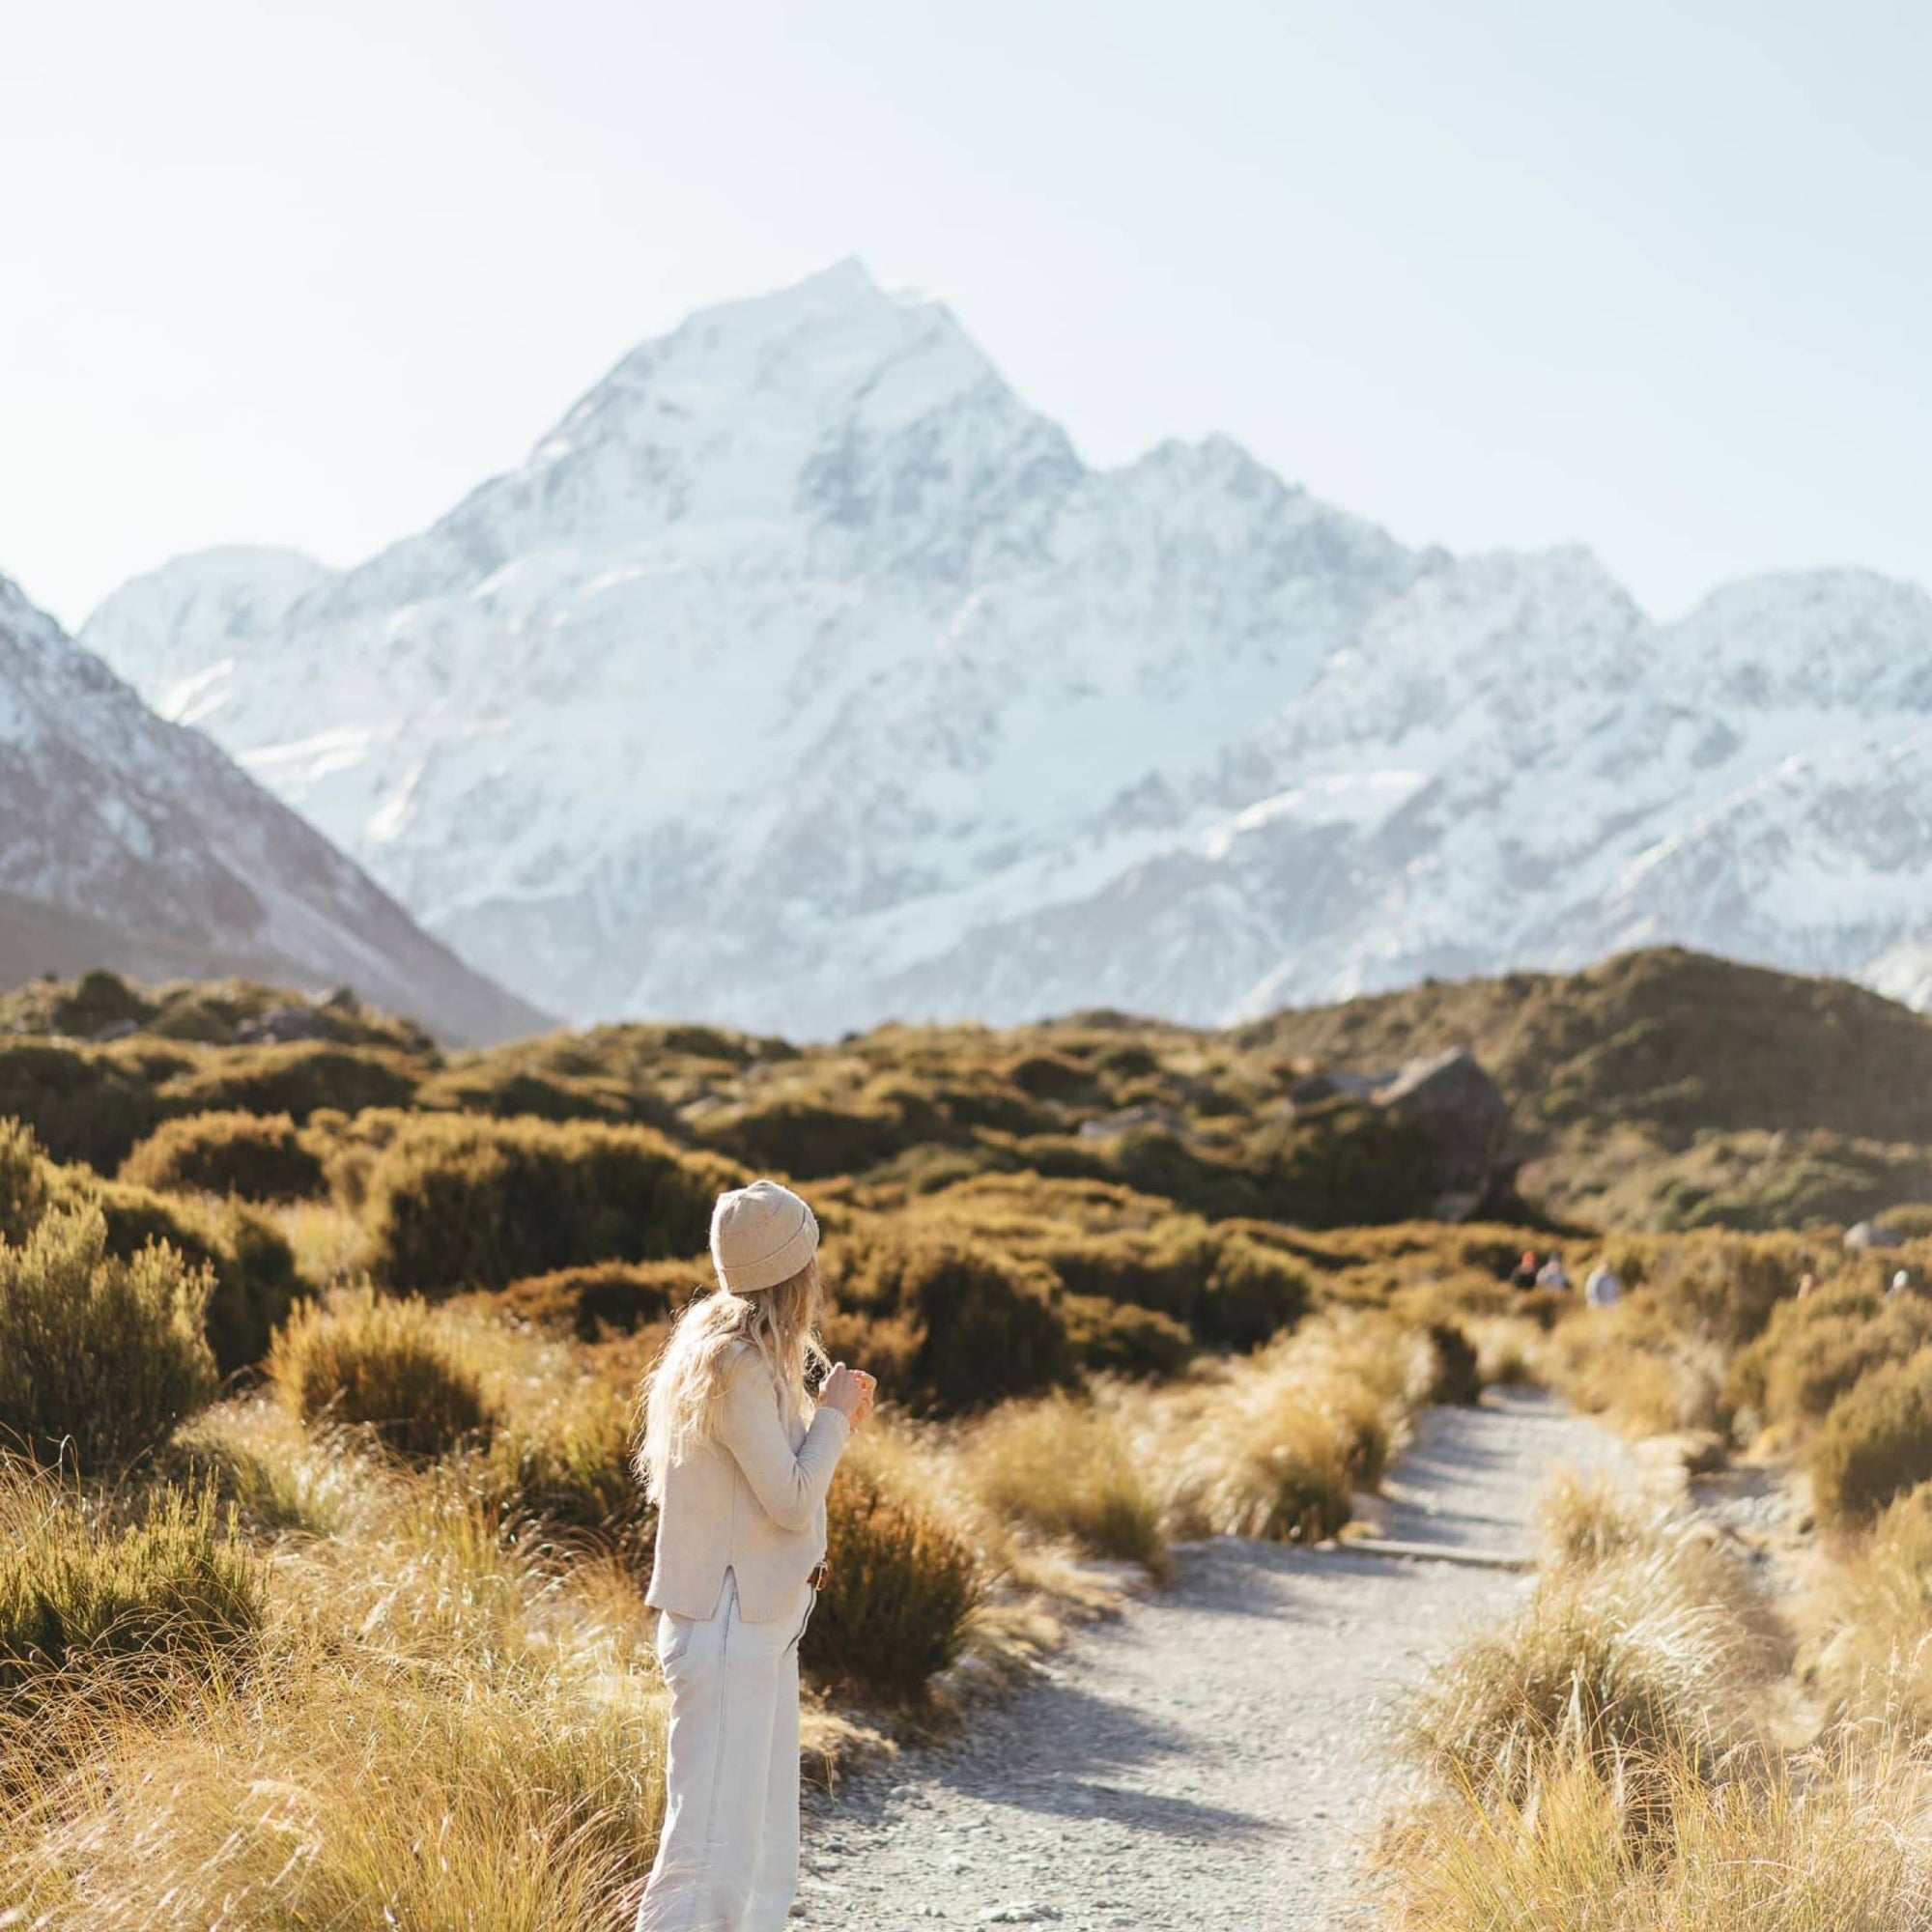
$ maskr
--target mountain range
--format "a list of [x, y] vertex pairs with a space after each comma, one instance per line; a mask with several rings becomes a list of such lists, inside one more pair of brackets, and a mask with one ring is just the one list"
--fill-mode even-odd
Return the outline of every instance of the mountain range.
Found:
[[1412, 548], [1280, 478], [1227, 439], [1164, 443], [1125, 468], [1091, 468], [1057, 425], [1023, 403], [941, 303], [884, 291], [849, 261], [781, 293], [706, 310], [623, 358], [513, 470], [484, 483], [431, 528], [340, 573], [293, 553], [232, 549], [180, 558], [110, 596], [81, 637], [167, 717], [209, 733], [466, 958], [533, 1003], [577, 1019], [667, 1014], [820, 1037], [892, 1016], [1013, 1019], [1103, 1004], [1202, 1023], [1506, 966], [1568, 967], [1659, 940], [1864, 981], [1920, 1006], [1932, 1001], [1932, 600], [1918, 586], [1851, 570], [1765, 576], [1724, 587], [1681, 622], [1657, 624], [1585, 550], [1455, 555]]
[[10, 581], [0, 577], [0, 983], [103, 965], [150, 979], [238, 975], [314, 985], [347, 983], [362, 996], [425, 1016], [432, 1029], [452, 1040], [492, 1041], [537, 1029], [545, 1016], [462, 963], [313, 828], [261, 788], [203, 734], [161, 721], [96, 657], [76, 645]]

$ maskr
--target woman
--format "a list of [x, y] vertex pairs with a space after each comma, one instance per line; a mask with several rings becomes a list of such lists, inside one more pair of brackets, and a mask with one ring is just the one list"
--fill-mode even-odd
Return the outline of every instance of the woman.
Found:
[[647, 1381], [639, 1473], [659, 1512], [650, 1605], [659, 1609], [658, 1655], [670, 1693], [666, 1812], [657, 1857], [637, 1919], [638, 1932], [775, 1932], [786, 1922], [798, 1877], [798, 1652], [826, 1550], [825, 1494], [851, 1430], [870, 1412], [874, 1379], [840, 1364], [830, 1368], [813, 1412], [806, 1392], [807, 1368], [826, 1361], [812, 1329], [818, 1310], [817, 1223], [804, 1200], [777, 1183], [763, 1179], [718, 1198], [710, 1236], [719, 1291], [689, 1305]]

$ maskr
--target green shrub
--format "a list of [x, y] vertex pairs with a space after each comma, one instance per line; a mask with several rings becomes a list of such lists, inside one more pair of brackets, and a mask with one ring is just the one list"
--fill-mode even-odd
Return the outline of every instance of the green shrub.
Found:
[[1307, 1274], [1297, 1264], [1278, 1251], [1242, 1237], [1222, 1236], [1193, 1321], [1195, 1332], [1205, 1344], [1248, 1351], [1295, 1323], [1306, 1314], [1311, 1296]]
[[466, 1444], [487, 1440], [497, 1421], [475, 1371], [465, 1362], [431, 1310], [418, 1299], [381, 1298], [367, 1289], [336, 1297], [327, 1305], [312, 1302], [299, 1305], [276, 1336], [269, 1355], [269, 1374], [284, 1402], [306, 1425], [322, 1423], [366, 1430], [386, 1449], [409, 1461], [431, 1461]]
[[85, 1472], [117, 1465], [162, 1441], [178, 1423], [211, 1401], [215, 1389], [215, 1367], [203, 1332], [203, 1311], [213, 1288], [212, 1276], [164, 1244], [149, 1244], [128, 1261], [107, 1254], [105, 1223], [98, 1207], [49, 1208], [21, 1245], [0, 1244], [0, 1435], [37, 1460], [51, 1463], [71, 1454]]
[[30, 1128], [15, 1121], [0, 1118], [0, 1240], [20, 1244], [39, 1222], [49, 1204], [50, 1195], [43, 1151]]
[[1072, 1365], [1056, 1280], [1047, 1268], [984, 1248], [932, 1238], [877, 1241], [849, 1256], [834, 1286], [839, 1312], [860, 1321], [856, 1331], [828, 1317], [827, 1339], [857, 1333], [856, 1359], [867, 1360], [867, 1324], [896, 1325], [903, 1358], [883, 1354], [895, 1376], [894, 1393], [914, 1406], [954, 1412], [1016, 1395], [1038, 1393], [1070, 1378]]
[[9, 1492], [0, 1504], [9, 1560], [0, 1567], [0, 1693], [47, 1689], [62, 1676], [95, 1688], [104, 1677], [150, 1676], [173, 1667], [202, 1665], [249, 1647], [262, 1628], [266, 1602], [260, 1570], [241, 1546], [233, 1521], [218, 1524], [213, 1495], [165, 1488], [137, 1523], [112, 1529], [69, 1492], [16, 1472], [0, 1477]]
[[817, 1599], [802, 1646], [802, 1661], [817, 1682], [858, 1691], [885, 1702], [916, 1704], [925, 1699], [931, 1678], [956, 1661], [984, 1588], [974, 1550], [936, 1516], [908, 1500], [891, 1498], [849, 1469], [836, 1476], [828, 1504], [829, 1580]]
[[13, 1116], [31, 1127], [54, 1161], [83, 1161], [103, 1172], [112, 1172], [136, 1142], [152, 1131], [165, 1111], [151, 1083], [120, 1063], [109, 1051], [30, 1039], [0, 1040], [0, 1116]]
[[373, 1268], [380, 1279], [394, 1287], [436, 1293], [466, 1286], [501, 1287], [517, 1279], [607, 1260], [655, 1260], [688, 1256], [702, 1239], [714, 1196], [746, 1177], [714, 1155], [683, 1152], [649, 1128], [425, 1116], [404, 1121], [366, 1179]]
[[909, 1122], [903, 1105], [874, 1101], [845, 1105], [793, 1098], [779, 1098], [704, 1117], [698, 1130], [705, 1144], [753, 1168], [776, 1171], [802, 1180], [863, 1171], [888, 1161], [914, 1143], [940, 1137]]
[[1168, 1315], [1131, 1303], [1115, 1302], [1100, 1296], [1066, 1294], [1059, 1303], [1070, 1356], [1077, 1367], [1090, 1374], [1117, 1374], [1136, 1378], [1160, 1378], [1179, 1373], [1196, 1350], [1188, 1330]]
[[312, 1198], [325, 1190], [323, 1162], [304, 1141], [288, 1114], [261, 1115], [231, 1111], [187, 1116], [165, 1122], [123, 1161], [119, 1178], [133, 1184], [164, 1191], [231, 1194], [258, 1203]]
[[1429, 1393], [1430, 1403], [1470, 1406], [1479, 1401], [1483, 1387], [1477, 1349], [1461, 1324], [1449, 1321], [1429, 1323], [1425, 1331], [1432, 1352], [1434, 1365]]
[[152, 1240], [167, 1243], [193, 1267], [209, 1269], [213, 1281], [204, 1314], [206, 1334], [223, 1376], [260, 1363], [275, 1329], [305, 1291], [289, 1242], [271, 1222], [239, 1201], [213, 1203], [163, 1195], [126, 1183], [84, 1180], [68, 1185], [69, 1199], [97, 1205], [105, 1219], [107, 1253], [127, 1259]]
[[1833, 1404], [1805, 1453], [1805, 1463], [1819, 1514], [1840, 1523], [1868, 1523], [1892, 1498], [1932, 1478], [1932, 1347], [1901, 1362], [1884, 1363], [1867, 1374]]
[[156, 1008], [121, 976], [104, 968], [84, 972], [71, 990], [57, 1002], [50, 1017], [58, 1033], [88, 1038], [107, 1027], [120, 1023], [144, 1024], [154, 1013]]
[[638, 1094], [619, 1083], [485, 1064], [449, 1069], [427, 1080], [417, 1092], [414, 1104], [427, 1110], [480, 1114], [496, 1118], [534, 1117], [554, 1122], [589, 1120], [622, 1124], [641, 1121], [661, 1126], [670, 1123], [670, 1109], [649, 1104], [649, 1096]]
[[505, 1314], [554, 1331], [567, 1331], [589, 1343], [610, 1332], [629, 1334], [670, 1318], [693, 1294], [703, 1291], [712, 1270], [709, 1255], [682, 1262], [610, 1262], [559, 1270], [515, 1282], [496, 1296], [496, 1305]]
[[171, 1114], [234, 1110], [262, 1115], [288, 1115], [300, 1123], [325, 1107], [350, 1114], [365, 1109], [408, 1106], [412, 1100], [419, 1076], [408, 1057], [389, 1049], [344, 1047], [323, 1041], [211, 1049], [193, 1069], [165, 1082], [160, 1095]]

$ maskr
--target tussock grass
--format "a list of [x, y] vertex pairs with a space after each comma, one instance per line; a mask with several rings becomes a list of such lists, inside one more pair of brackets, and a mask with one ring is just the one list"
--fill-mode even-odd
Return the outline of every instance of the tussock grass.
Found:
[[1660, 1830], [1683, 1776], [1710, 1779], [1729, 1763], [1750, 1760], [1764, 1737], [1766, 1688], [1790, 1660], [1789, 1640], [1742, 1560], [1700, 1522], [1628, 1483], [1561, 1472], [1541, 1502], [1546, 1563], [1528, 1605], [1504, 1628], [1473, 1635], [1424, 1680], [1404, 1714], [1406, 1748], [1438, 1789], [1477, 1806], [1522, 1812], [1549, 1781], [1582, 1766], [1599, 1778], [1633, 1830]]
[[963, 1448], [967, 1480], [980, 1505], [993, 1516], [1051, 1538], [1065, 1538], [1091, 1555], [1139, 1562], [1158, 1577], [1170, 1568], [1159, 1494], [1136, 1454], [1131, 1435], [1115, 1404], [1061, 1395], [1037, 1403], [1003, 1406], [970, 1434]]
[[273, 1340], [268, 1363], [269, 1376], [290, 1409], [305, 1423], [361, 1430], [397, 1456], [417, 1460], [436, 1459], [471, 1440], [488, 1437], [496, 1419], [475, 1365], [466, 1359], [459, 1332], [418, 1299], [381, 1298], [367, 1288], [298, 1307]]
[[649, 1864], [662, 1800], [663, 1698], [649, 1657], [649, 1621], [631, 1593], [577, 1588], [502, 1547], [492, 1523], [446, 1481], [370, 1469], [356, 1518], [341, 1536], [287, 1548], [276, 1559], [260, 1662], [248, 1677], [182, 1696], [161, 1712], [113, 1708], [91, 1718], [81, 1771], [23, 1779], [0, 1793], [0, 1896], [29, 1901], [50, 1932], [203, 1932], [212, 1924], [303, 1932], [326, 1926], [474, 1927], [480, 1932], [605, 1932], [626, 1913]]
[[1677, 1754], [1644, 1762], [1632, 1782], [1650, 1794], [1648, 1833], [1633, 1849], [1628, 1784], [1605, 1778], [1587, 1757], [1560, 1760], [1523, 1800], [1462, 1789], [1411, 1811], [1384, 1834], [1376, 1860], [1378, 1900], [1396, 1932], [1912, 1932], [1932, 1922], [1932, 1851], [1923, 1830], [1932, 1789], [1924, 1761], [1890, 1739], [1839, 1741], [1794, 1763], [1776, 1759], [1714, 1782], [1697, 1763]]
[[1387, 1320], [1339, 1315], [1318, 1321], [1221, 1372], [1157, 1396], [1152, 1401], [1147, 1454], [1169, 1481], [1166, 1515], [1172, 1534], [1182, 1539], [1228, 1533], [1278, 1541], [1313, 1541], [1331, 1536], [1350, 1520], [1354, 1490], [1375, 1488], [1399, 1443], [1407, 1413], [1427, 1395], [1435, 1368], [1427, 1339]]

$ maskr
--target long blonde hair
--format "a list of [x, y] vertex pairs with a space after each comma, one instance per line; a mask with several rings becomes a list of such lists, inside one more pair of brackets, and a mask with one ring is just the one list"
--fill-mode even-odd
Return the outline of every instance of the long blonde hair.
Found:
[[661, 1502], [669, 1469], [695, 1447], [712, 1438], [726, 1363], [740, 1343], [750, 1343], [763, 1358], [786, 1415], [797, 1415], [808, 1406], [807, 1369], [828, 1361], [814, 1330], [820, 1300], [820, 1271], [815, 1254], [804, 1268], [772, 1288], [741, 1295], [720, 1287], [689, 1303], [642, 1385], [643, 1425], [635, 1462], [649, 1499]]

